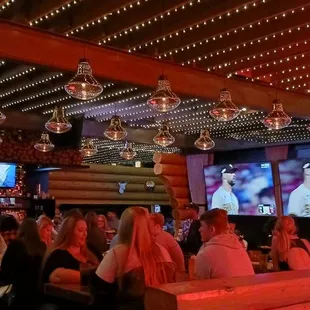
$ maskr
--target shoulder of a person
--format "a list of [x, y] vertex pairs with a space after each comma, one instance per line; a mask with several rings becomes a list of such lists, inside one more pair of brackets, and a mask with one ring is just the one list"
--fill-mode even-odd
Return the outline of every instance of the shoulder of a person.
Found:
[[156, 243], [159, 248], [161, 253], [163, 263], [164, 262], [171, 262], [172, 260], [168, 251], [165, 247], [158, 243]]

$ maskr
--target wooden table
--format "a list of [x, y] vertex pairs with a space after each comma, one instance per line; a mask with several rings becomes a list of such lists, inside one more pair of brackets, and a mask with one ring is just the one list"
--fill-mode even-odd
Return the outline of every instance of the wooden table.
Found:
[[89, 288], [86, 286], [82, 286], [74, 284], [55, 284], [49, 283], [44, 285], [44, 293], [47, 295], [63, 299], [69, 301], [86, 305], [88, 305], [92, 303], [92, 297], [90, 293]]

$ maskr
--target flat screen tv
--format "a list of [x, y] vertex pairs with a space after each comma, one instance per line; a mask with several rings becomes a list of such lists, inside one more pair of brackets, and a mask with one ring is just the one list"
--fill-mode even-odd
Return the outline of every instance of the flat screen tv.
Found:
[[221, 208], [227, 210], [229, 215], [261, 215], [271, 216], [276, 215], [276, 205], [275, 201], [273, 177], [270, 163], [265, 162], [263, 163], [248, 163], [231, 165], [217, 166], [208, 166], [204, 167], [204, 176], [205, 180], [208, 209]]
[[0, 188], [14, 188], [16, 184], [16, 164], [6, 163], [0, 163]]
[[283, 207], [283, 215], [293, 215], [299, 217], [310, 217], [310, 159], [296, 160], [290, 160], [284, 161], [279, 163], [279, 171], [280, 175], [281, 191]]

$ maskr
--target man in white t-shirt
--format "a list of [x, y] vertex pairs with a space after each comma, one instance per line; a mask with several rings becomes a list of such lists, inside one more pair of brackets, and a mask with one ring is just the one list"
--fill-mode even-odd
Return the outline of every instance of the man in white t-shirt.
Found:
[[304, 180], [303, 184], [302, 184], [293, 191], [291, 193], [289, 197], [288, 208], [287, 210], [289, 215], [290, 214], [302, 217], [310, 217], [310, 163], [306, 163], [303, 167], [304, 173]]
[[238, 169], [230, 165], [227, 166], [221, 169], [222, 185], [214, 193], [212, 197], [211, 209], [218, 208], [226, 210], [229, 215], [238, 215], [239, 205], [238, 199], [232, 191], [232, 187], [234, 186], [235, 182], [235, 174]]

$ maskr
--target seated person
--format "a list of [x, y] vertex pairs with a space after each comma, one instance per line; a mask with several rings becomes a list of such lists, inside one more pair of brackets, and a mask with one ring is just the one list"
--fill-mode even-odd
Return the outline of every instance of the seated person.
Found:
[[9, 243], [17, 238], [17, 231], [19, 227], [19, 225], [17, 221], [14, 216], [10, 215], [3, 215], [5, 216], [1, 216], [0, 225], [0, 233], [7, 246], [9, 245]]
[[165, 248], [154, 241], [149, 229], [149, 214], [147, 209], [140, 207], [132, 207], [127, 209], [123, 212], [118, 233], [118, 244], [106, 254], [99, 266], [91, 283], [91, 290], [95, 298], [95, 307], [99, 309], [133, 309], [135, 310], [144, 309], [144, 297], [145, 287], [158, 284], [173, 282], [175, 274], [175, 266]]
[[182, 225], [183, 235], [183, 240], [179, 243], [184, 253], [196, 255], [202, 245], [201, 237], [199, 231], [200, 226], [200, 222], [198, 218], [199, 211], [199, 207], [195, 204], [191, 203], [185, 207], [187, 208], [185, 209], [190, 210], [190, 218], [184, 221]]
[[254, 270], [249, 257], [243, 246], [235, 235], [230, 233], [227, 212], [226, 210], [216, 208], [202, 214], [200, 218], [201, 224], [200, 230], [202, 241], [205, 242], [204, 247], [201, 248], [197, 256], [196, 263], [196, 275], [197, 279], [208, 279], [254, 275]]
[[172, 235], [164, 231], [163, 232], [163, 227], [165, 219], [163, 215], [159, 213], [155, 213], [150, 215], [150, 230], [151, 234], [155, 237], [155, 241], [166, 249], [170, 255], [172, 260], [176, 265], [176, 272], [184, 272], [185, 270], [184, 256], [180, 247], [178, 243]]
[[271, 252], [273, 264], [275, 270], [301, 270], [310, 269], [310, 245], [308, 241], [304, 239], [299, 238], [296, 233], [296, 226], [294, 221], [292, 217], [286, 216], [281, 216], [277, 221], [275, 226], [274, 235], [272, 239], [272, 248]]
[[89, 265], [89, 267], [98, 265], [98, 261], [94, 254], [90, 252], [86, 245], [87, 231], [87, 226], [84, 217], [80, 214], [76, 212], [65, 218], [58, 234], [52, 246], [52, 250], [46, 258], [42, 273], [42, 279], [43, 283], [65, 283], [80, 284], [80, 265]]

